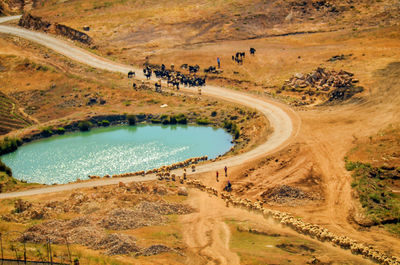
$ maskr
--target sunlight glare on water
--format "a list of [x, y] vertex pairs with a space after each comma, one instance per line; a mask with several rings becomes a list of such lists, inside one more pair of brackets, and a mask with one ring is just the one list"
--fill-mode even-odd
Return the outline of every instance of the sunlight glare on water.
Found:
[[188, 158], [206, 155], [211, 159], [228, 151], [231, 147], [232, 136], [222, 129], [217, 129], [210, 127], [176, 125], [172, 126], [152, 125], [140, 125], [138, 126], [114, 127], [93, 129], [89, 132], [78, 132], [66, 135], [48, 138], [21, 146], [16, 152], [2, 156], [1, 159], [12, 169], [14, 177], [32, 182], [48, 184], [59, 183], [66, 183], [80, 179], [87, 179], [89, 175], [110, 175], [151, 169], [181, 161]]

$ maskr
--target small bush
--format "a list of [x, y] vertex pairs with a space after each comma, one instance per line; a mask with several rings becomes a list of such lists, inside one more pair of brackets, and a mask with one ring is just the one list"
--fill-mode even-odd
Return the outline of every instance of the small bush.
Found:
[[170, 124], [170, 120], [168, 116], [169, 115], [165, 115], [165, 114], [161, 116], [161, 122], [163, 125], [167, 125]]
[[237, 127], [237, 124], [231, 121], [225, 120], [223, 124], [223, 127], [229, 131], [227, 132], [229, 132], [233, 135], [235, 139], [238, 139], [240, 136], [240, 131]]
[[12, 176], [12, 172], [11, 168], [10, 168], [1, 161], [1, 158], [0, 160], [0, 171], [5, 172], [8, 176]]
[[65, 128], [63, 127], [59, 127], [58, 129], [57, 127], [56, 133], [59, 134], [60, 134], [60, 135], [65, 133]]
[[229, 131], [230, 129], [231, 131], [232, 125], [233, 123], [231, 121], [225, 120], [223, 124], [223, 127]]
[[21, 139], [17, 138], [11, 138], [5, 137], [3, 141], [1, 142], [0, 143], [0, 155], [10, 153], [18, 149], [18, 148], [22, 143]]
[[177, 124], [177, 120], [175, 116], [171, 116], [169, 120], [169, 123], [173, 125], [176, 124]]
[[80, 123], [79, 121], [78, 127], [80, 131], [88, 131], [92, 128], [93, 124], [89, 121], [81, 121]]
[[351, 171], [356, 170], [354, 169], [359, 168], [361, 163], [358, 162], [346, 161], [345, 166], [346, 170]]
[[151, 122], [154, 124], [160, 124], [161, 122], [161, 120], [159, 119], [154, 118], [150, 120], [152, 121]]
[[240, 136], [240, 131], [238, 130], [236, 130], [235, 129], [234, 134], [235, 139], [238, 139]]
[[178, 124], [187, 124], [187, 118], [184, 114], [180, 114], [176, 116], [176, 120]]
[[103, 121], [99, 122], [99, 125], [102, 126], [106, 127], [110, 125], [110, 122], [107, 120], [101, 120]]
[[200, 125], [207, 125], [211, 123], [207, 118], [201, 119], [203, 118], [200, 118], [196, 120], [196, 123]]
[[216, 111], [212, 111], [211, 116], [214, 117], [218, 114], [217, 113]]
[[44, 137], [48, 137], [52, 135], [53, 135], [53, 131], [51, 127], [47, 127], [43, 129], [42, 129], [41, 133]]
[[135, 115], [128, 115], [127, 118], [129, 125], [135, 125], [137, 123], [137, 119]]

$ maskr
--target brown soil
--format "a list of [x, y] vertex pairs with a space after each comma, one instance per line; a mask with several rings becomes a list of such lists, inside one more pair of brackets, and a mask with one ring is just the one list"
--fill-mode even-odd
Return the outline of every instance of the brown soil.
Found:
[[[269, 207], [289, 212], [311, 223], [316, 223], [339, 235], [347, 235], [361, 242], [375, 246], [391, 255], [400, 255], [399, 239], [380, 227], [365, 228], [354, 223], [350, 217], [358, 214], [359, 202], [353, 195], [350, 172], [345, 169], [344, 157], [348, 155], [353, 160], [361, 160], [379, 166], [386, 163], [398, 167], [398, 133], [379, 135], [392, 124], [395, 129], [400, 123], [400, 75], [399, 8], [398, 1], [317, 1], [304, 1], [304, 5], [292, 1], [263, 3], [238, 1], [234, 2], [216, 1], [213, 5], [201, 1], [183, 6], [182, 1], [134, 3], [129, 1], [124, 4], [108, 4], [103, 1], [67, 2], [60, 4], [52, 0], [33, 13], [78, 29], [85, 25], [91, 26], [90, 34], [98, 48], [94, 52], [125, 63], [141, 65], [148, 59], [153, 64], [180, 65], [185, 63], [198, 64], [202, 69], [215, 64], [217, 55], [222, 60], [223, 74], [211, 74], [210, 83], [247, 91], [260, 97], [271, 96], [292, 104], [296, 98], [289, 92], [277, 93], [286, 80], [298, 73], [307, 74], [320, 67], [351, 72], [365, 90], [349, 100], [332, 105], [301, 107], [295, 108], [300, 120], [300, 130], [287, 148], [251, 163], [228, 169], [228, 177], [217, 183], [214, 172], [198, 176], [208, 185], [221, 189], [228, 178], [233, 184], [234, 193], [246, 198], [263, 200]], [[273, 227], [279, 234], [282, 228], [274, 226], [251, 213], [235, 209], [226, 209], [219, 201], [201, 194], [194, 193], [190, 200], [191, 205], [200, 211], [182, 217], [183, 240], [188, 248], [187, 262], [231, 264], [242, 262], [239, 257], [240, 248], [228, 246], [233, 233], [225, 222], [224, 217], [257, 223], [262, 227]], [[243, 65], [236, 65], [230, 58], [237, 51], [247, 51], [253, 46], [257, 51], [254, 57], [247, 55]], [[276, 261], [288, 256], [290, 251], [299, 251], [301, 244], [278, 243], [286, 253], [264, 263]], [[363, 264], [369, 261], [346, 256], [346, 251], [338, 252], [331, 261], [342, 259], [357, 259], [353, 263]], [[65, 10], [82, 10], [80, 18]], [[339, 54], [350, 55], [339, 60], [329, 60]], [[86, 71], [94, 80], [99, 72], [91, 74]], [[113, 102], [114, 98], [109, 95], [108, 101]], [[50, 110], [43, 109], [43, 116]], [[323, 257], [317, 257], [322, 262], [326, 261]], [[299, 258], [298, 263], [308, 262]], [[122, 104], [114, 100], [119, 108]], [[142, 105], [143, 110], [150, 109]]]

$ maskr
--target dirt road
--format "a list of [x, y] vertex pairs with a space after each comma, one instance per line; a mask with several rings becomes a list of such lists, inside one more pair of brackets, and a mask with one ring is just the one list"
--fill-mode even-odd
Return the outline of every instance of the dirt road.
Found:
[[[258, 110], [268, 119], [273, 130], [267, 141], [248, 152], [226, 159], [213, 163], [197, 167], [197, 173], [200, 173], [217, 170], [225, 166], [233, 167], [258, 158], [286, 146], [292, 138], [297, 135], [298, 129], [300, 125], [300, 121], [296, 114], [289, 108], [282, 104], [270, 100], [257, 98], [251, 95], [220, 87], [206, 85], [201, 92], [206, 95], [241, 104]], [[72, 59], [95, 68], [116, 72], [127, 73], [131, 70], [136, 71], [136, 78], [141, 79], [145, 78], [141, 69], [119, 64], [97, 56], [64, 41], [42, 33], [14, 27], [1, 25], [0, 32], [17, 36], [40, 44]], [[150, 180], [155, 178], [154, 174], [145, 178], [137, 177], [95, 181], [62, 185], [45, 188], [35, 189], [27, 191], [4, 194], [0, 194], [0, 199], [41, 194], [69, 190], [86, 187], [114, 184], [120, 181], [126, 182], [137, 181]], [[197, 93], [196, 88], [184, 88], [184, 90]]]

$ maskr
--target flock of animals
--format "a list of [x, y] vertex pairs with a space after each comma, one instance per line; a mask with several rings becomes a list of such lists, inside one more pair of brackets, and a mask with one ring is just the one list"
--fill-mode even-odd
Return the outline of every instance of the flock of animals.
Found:
[[[203, 76], [199, 76], [198, 73], [200, 69], [199, 65], [194, 65], [182, 64], [180, 68], [189, 72], [189, 74], [185, 74], [179, 71], [175, 71], [175, 67], [172, 63], [170, 69], [167, 69], [164, 64], [159, 65], [155, 64], [150, 64], [146, 63], [143, 69], [143, 73], [147, 80], [150, 80], [153, 74], [153, 72], [158, 80], [155, 84], [155, 92], [162, 92], [161, 88], [162, 84], [161, 80], [165, 80], [168, 87], [176, 88], [178, 91], [180, 85], [192, 87], [200, 87], [205, 86], [206, 82], [207, 75]], [[233, 57], [232, 55], [232, 60], [239, 64], [243, 64], [243, 61], [245, 57], [245, 52], [237, 52]], [[218, 69], [214, 66], [209, 67], [204, 69], [204, 73], [210, 73], [217, 74], [222, 73], [222, 70]], [[136, 76], [136, 73], [133, 71], [128, 71], [128, 78], [132, 78]], [[253, 55], [255, 54], [255, 48], [250, 48], [250, 54]], [[136, 89], [136, 84], [133, 84], [133, 88]]]
[[[354, 254], [362, 256], [385, 265], [400, 265], [400, 258], [387, 255], [371, 246], [360, 243], [346, 236], [338, 236], [331, 232], [327, 229], [315, 224], [307, 223], [287, 213], [266, 208], [261, 201], [252, 202], [251, 200], [237, 197], [229, 192], [220, 192], [216, 189], [205, 185], [196, 179], [188, 179], [186, 175], [186, 168], [182, 176], [178, 176], [169, 171], [181, 168], [191, 167], [193, 172], [195, 171], [195, 164], [208, 160], [208, 156], [202, 156], [188, 159], [184, 161], [146, 171], [141, 171], [130, 173], [117, 174], [111, 176], [107, 175], [103, 178], [111, 178], [137, 176], [144, 176], [147, 174], [157, 174], [158, 180], [163, 181], [178, 181], [181, 183], [208, 193], [214, 196], [219, 197], [225, 201], [227, 206], [231, 206], [243, 208], [250, 211], [254, 211], [262, 214], [266, 218], [271, 218], [281, 224], [289, 227], [301, 234], [307, 235], [322, 242], [330, 242], [335, 245], [345, 249], [349, 249]], [[89, 176], [90, 179], [97, 179], [101, 176]]]
[[[204, 161], [208, 160], [208, 156], [202, 156], [200, 157], [195, 157], [187, 159], [181, 162], [174, 163], [170, 165], [163, 166], [159, 168], [155, 168], [147, 171], [140, 171], [128, 173], [117, 174], [111, 175], [113, 176], [107, 175], [106, 175], [102, 177], [105, 178], [116, 178], [125, 177], [140, 176], [144, 176], [147, 174], [160, 174], [157, 176], [162, 176], [166, 175], [170, 176], [169, 173], [172, 170], [185, 167], [192, 166], [192, 170], [195, 169], [194, 164], [196, 164], [202, 161]], [[92, 175], [88, 175], [89, 179], [98, 179], [102, 178], [101, 176]]]
[[327, 229], [315, 224], [308, 223], [287, 213], [266, 208], [261, 201], [252, 202], [251, 200], [239, 198], [228, 192], [219, 193], [217, 189], [202, 184], [199, 180], [179, 178], [181, 182], [191, 187], [196, 188], [209, 194], [218, 197], [218, 196], [226, 202], [227, 206], [231, 205], [235, 207], [243, 208], [250, 211], [254, 211], [262, 214], [266, 218], [271, 218], [283, 225], [287, 226], [300, 233], [311, 237], [317, 239], [322, 242], [330, 242], [344, 249], [350, 249], [351, 252], [356, 255], [361, 255], [376, 262], [387, 265], [400, 265], [400, 258], [398, 257], [387, 255], [371, 246], [360, 243], [346, 236], [338, 236], [331, 232]]

